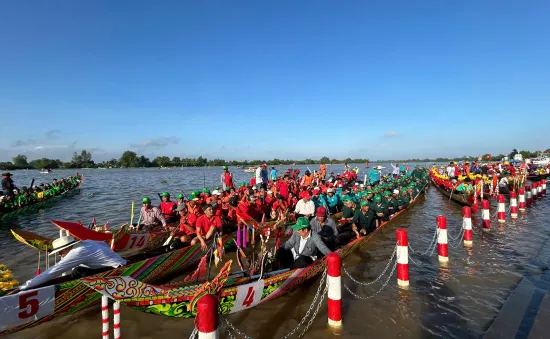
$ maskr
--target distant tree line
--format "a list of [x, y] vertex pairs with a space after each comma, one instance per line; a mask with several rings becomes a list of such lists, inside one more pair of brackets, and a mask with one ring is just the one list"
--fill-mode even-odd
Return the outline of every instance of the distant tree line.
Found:
[[[142, 155], [140, 156], [132, 151], [125, 151], [119, 159], [114, 159], [97, 163], [93, 162], [91, 153], [83, 150], [79, 153], [75, 151], [70, 162], [63, 162], [58, 159], [53, 159], [43, 158], [29, 161], [25, 155], [20, 154], [13, 158], [11, 162], [0, 162], [0, 169], [4, 170], [25, 169], [40, 169], [75, 168], [120, 167], [132, 168], [147, 167], [194, 167], [217, 166], [254, 166], [263, 163], [275, 166], [279, 165], [328, 164], [359, 163], [364, 163], [370, 161], [367, 159], [331, 159], [325, 156], [320, 159], [286, 160], [277, 158], [270, 160], [261, 159], [251, 160], [235, 160], [229, 161], [221, 159], [213, 159], [209, 160], [201, 156], [197, 158], [189, 158], [158, 156], [152, 160]], [[462, 156], [464, 157], [446, 158], [441, 157], [433, 159], [427, 158], [423, 159], [417, 158], [413, 159], [391, 160], [378, 160], [374, 163], [391, 162], [434, 162], [439, 163], [464, 160], [469, 161], [477, 161], [479, 156]], [[515, 149], [506, 156], [512, 158], [518, 153], [522, 155], [524, 159], [537, 157], [542, 151], [519, 151]], [[480, 155], [484, 161], [490, 160], [499, 160], [505, 157], [504, 153], [495, 156], [488, 154]], [[546, 149], [545, 153], [550, 153], [550, 149]]]

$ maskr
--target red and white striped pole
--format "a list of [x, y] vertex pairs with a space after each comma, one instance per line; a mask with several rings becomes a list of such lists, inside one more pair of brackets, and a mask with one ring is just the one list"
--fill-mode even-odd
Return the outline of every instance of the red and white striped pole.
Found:
[[102, 338], [105, 339], [109, 339], [109, 310], [108, 297], [106, 296], [102, 296], [101, 299], [101, 304], [102, 324]]
[[499, 193], [498, 198], [497, 217], [499, 223], [503, 223], [506, 221], [505, 206], [505, 202], [504, 195]]
[[327, 255], [327, 267], [328, 301], [328, 325], [333, 328], [342, 328], [342, 313], [341, 290], [341, 259], [338, 253], [333, 252]]
[[512, 219], [516, 219], [518, 216], [517, 195], [516, 197], [516, 191], [510, 191], [510, 209], [511, 217]]
[[539, 181], [537, 184], [537, 198], [540, 199], [542, 198], [542, 181]]
[[527, 186], [525, 187], [526, 195], [526, 207], [530, 208], [532, 204], [532, 193], [531, 186]]
[[478, 197], [477, 190], [474, 190], [474, 202], [472, 206], [471, 211], [473, 213], [477, 213], [479, 209], [478, 201]]
[[472, 226], [471, 215], [472, 211], [470, 207], [466, 206], [464, 206], [462, 210], [463, 210], [463, 222], [464, 234], [463, 238], [464, 242], [464, 246], [471, 247], [473, 244], [473, 235]]
[[542, 196], [546, 196], [547, 193], [546, 188], [546, 179], [543, 179], [541, 182], [542, 192]]
[[533, 183], [531, 187], [531, 190], [532, 200], [534, 203], [537, 199], [537, 185], [538, 187], [537, 183]]
[[198, 339], [215, 339], [219, 338], [219, 331], [218, 327], [219, 322], [218, 315], [218, 299], [215, 295], [211, 294], [207, 294], [202, 296], [197, 303], [197, 317], [195, 322], [198, 333]]
[[409, 287], [409, 279], [408, 256], [408, 235], [406, 229], [400, 228], [396, 231], [397, 249], [397, 277], [398, 287], [405, 288]]
[[490, 231], [491, 226], [490, 215], [490, 204], [489, 200], [482, 200], [482, 223], [483, 231], [487, 232]]
[[439, 231], [438, 232], [438, 257], [440, 263], [446, 263], [449, 261], [448, 254], [448, 248], [447, 229], [446, 216], [436, 216], [436, 220]]
[[525, 190], [524, 187], [520, 187], [519, 190], [519, 211], [524, 212], [526, 209]]
[[121, 337], [120, 322], [120, 302], [115, 301], [113, 304], [113, 314], [114, 312], [113, 319], [113, 329], [114, 339], [120, 339]]

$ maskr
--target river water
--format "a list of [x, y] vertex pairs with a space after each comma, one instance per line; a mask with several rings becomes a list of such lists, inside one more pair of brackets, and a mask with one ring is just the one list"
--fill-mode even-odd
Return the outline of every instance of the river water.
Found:
[[[474, 236], [472, 249], [464, 249], [460, 240], [452, 241], [459, 236], [462, 220], [461, 207], [432, 188], [414, 205], [385, 228], [380, 230], [368, 243], [344, 260], [344, 265], [355, 278], [362, 281], [372, 281], [381, 273], [391, 256], [395, 245], [395, 232], [400, 226], [408, 229], [410, 245], [418, 252], [425, 252], [434, 234], [436, 215], [445, 215], [448, 221], [450, 262], [447, 267], [439, 267], [437, 255], [411, 255], [415, 262], [409, 260], [411, 287], [407, 290], [397, 289], [395, 273], [384, 288], [380, 282], [368, 287], [357, 286], [344, 275], [343, 282], [355, 294], [368, 299], [360, 300], [346, 291], [342, 291], [344, 328], [338, 333], [330, 332], [326, 326], [327, 312], [325, 304], [320, 310], [305, 338], [363, 338], [367, 336], [374, 338], [424, 338], [429, 337], [452, 338], [480, 338], [486, 333], [511, 293], [524, 276], [541, 275], [547, 267], [549, 259], [538, 256], [550, 237], [550, 212], [550, 198], [543, 199], [516, 220], [508, 220], [502, 227], [492, 220], [492, 231], [486, 235], [481, 232], [481, 220], [479, 214], [473, 217]], [[18, 228], [35, 232], [54, 238], [59, 232], [48, 220], [55, 219], [88, 222], [94, 217], [101, 223], [109, 220], [112, 227], [129, 221], [131, 200], [138, 202], [146, 194], [156, 201], [158, 192], [187, 193], [204, 185], [210, 188], [219, 184], [220, 168], [186, 168], [182, 169], [83, 169], [84, 181], [80, 192], [36, 213], [0, 222], [1, 263], [7, 264], [21, 283], [34, 275], [37, 262], [36, 252], [13, 239], [8, 229]], [[290, 332], [307, 312], [321, 279], [317, 278], [288, 295], [246, 311], [229, 316], [229, 320], [243, 332], [254, 338], [279, 338]], [[97, 307], [11, 335], [12, 338], [98, 338], [101, 334], [101, 317]], [[193, 321], [167, 318], [141, 313], [122, 306], [122, 335], [127, 338], [157, 338], [167, 336], [188, 337], [193, 327]], [[74, 173], [70, 170], [60, 170], [47, 175], [32, 171], [15, 171], [14, 180], [18, 186], [28, 185], [34, 176], [38, 183]], [[252, 176], [241, 169], [232, 168], [236, 182], [246, 181]], [[329, 171], [342, 172], [343, 165], [329, 166]], [[361, 178], [364, 173], [364, 165], [358, 165]], [[319, 167], [311, 165], [312, 170]]]

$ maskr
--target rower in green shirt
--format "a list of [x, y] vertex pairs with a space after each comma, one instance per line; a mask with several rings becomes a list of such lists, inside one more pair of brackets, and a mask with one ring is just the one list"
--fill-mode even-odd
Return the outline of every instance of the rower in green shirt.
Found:
[[408, 207], [410, 203], [410, 198], [407, 190], [406, 189], [402, 189], [400, 193], [401, 193], [400, 199], [399, 199], [402, 203], [403, 209], [409, 208]]
[[388, 206], [386, 205], [382, 202], [382, 198], [380, 195], [376, 195], [374, 198], [375, 205], [374, 206], [373, 211], [377, 217], [378, 220], [385, 221], [389, 220], [389, 215]]
[[378, 221], [374, 213], [370, 208], [369, 203], [365, 201], [361, 201], [360, 208], [356, 210], [354, 216], [352, 220], [353, 226], [353, 230], [359, 238], [359, 234], [366, 235], [372, 232], [379, 226]]

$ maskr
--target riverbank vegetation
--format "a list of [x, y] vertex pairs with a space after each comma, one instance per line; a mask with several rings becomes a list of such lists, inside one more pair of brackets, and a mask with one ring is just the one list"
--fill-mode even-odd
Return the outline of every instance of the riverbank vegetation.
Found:
[[[11, 162], [0, 162], [0, 169], [4, 170], [27, 169], [40, 169], [44, 168], [48, 169], [69, 168], [96, 168], [100, 167], [107, 168], [111, 167], [114, 168], [123, 167], [127, 168], [154, 167], [187, 167], [226, 166], [253, 166], [264, 163], [274, 166], [280, 165], [329, 164], [357, 163], [362, 164], [369, 161], [368, 159], [331, 159], [327, 157], [323, 157], [320, 159], [305, 159], [301, 160], [287, 159], [276, 159], [268, 160], [264, 159], [248, 160], [240, 160], [208, 159], [201, 156], [197, 158], [190, 158], [158, 156], [152, 160], [144, 156], [131, 151], [125, 151], [119, 159], [114, 159], [97, 163], [93, 161], [91, 153], [83, 149], [80, 153], [75, 152], [70, 162], [64, 162], [58, 159], [54, 159], [42, 158], [29, 161], [25, 155], [20, 154], [13, 158]], [[490, 160], [499, 160], [505, 157], [504, 153], [493, 156], [490, 154], [475, 156], [466, 156], [451, 158], [445, 158], [441, 157], [433, 159], [427, 158], [380, 160], [373, 161], [373, 163], [385, 163], [389, 162], [408, 163], [419, 163], [423, 162], [432, 163], [443, 163], [451, 161], [475, 161], [481, 158], [485, 161]], [[513, 158], [515, 154], [520, 153], [524, 158], [533, 158], [539, 155], [542, 151], [519, 151], [515, 149], [506, 156]], [[546, 149], [545, 153], [550, 153], [550, 149]]]

